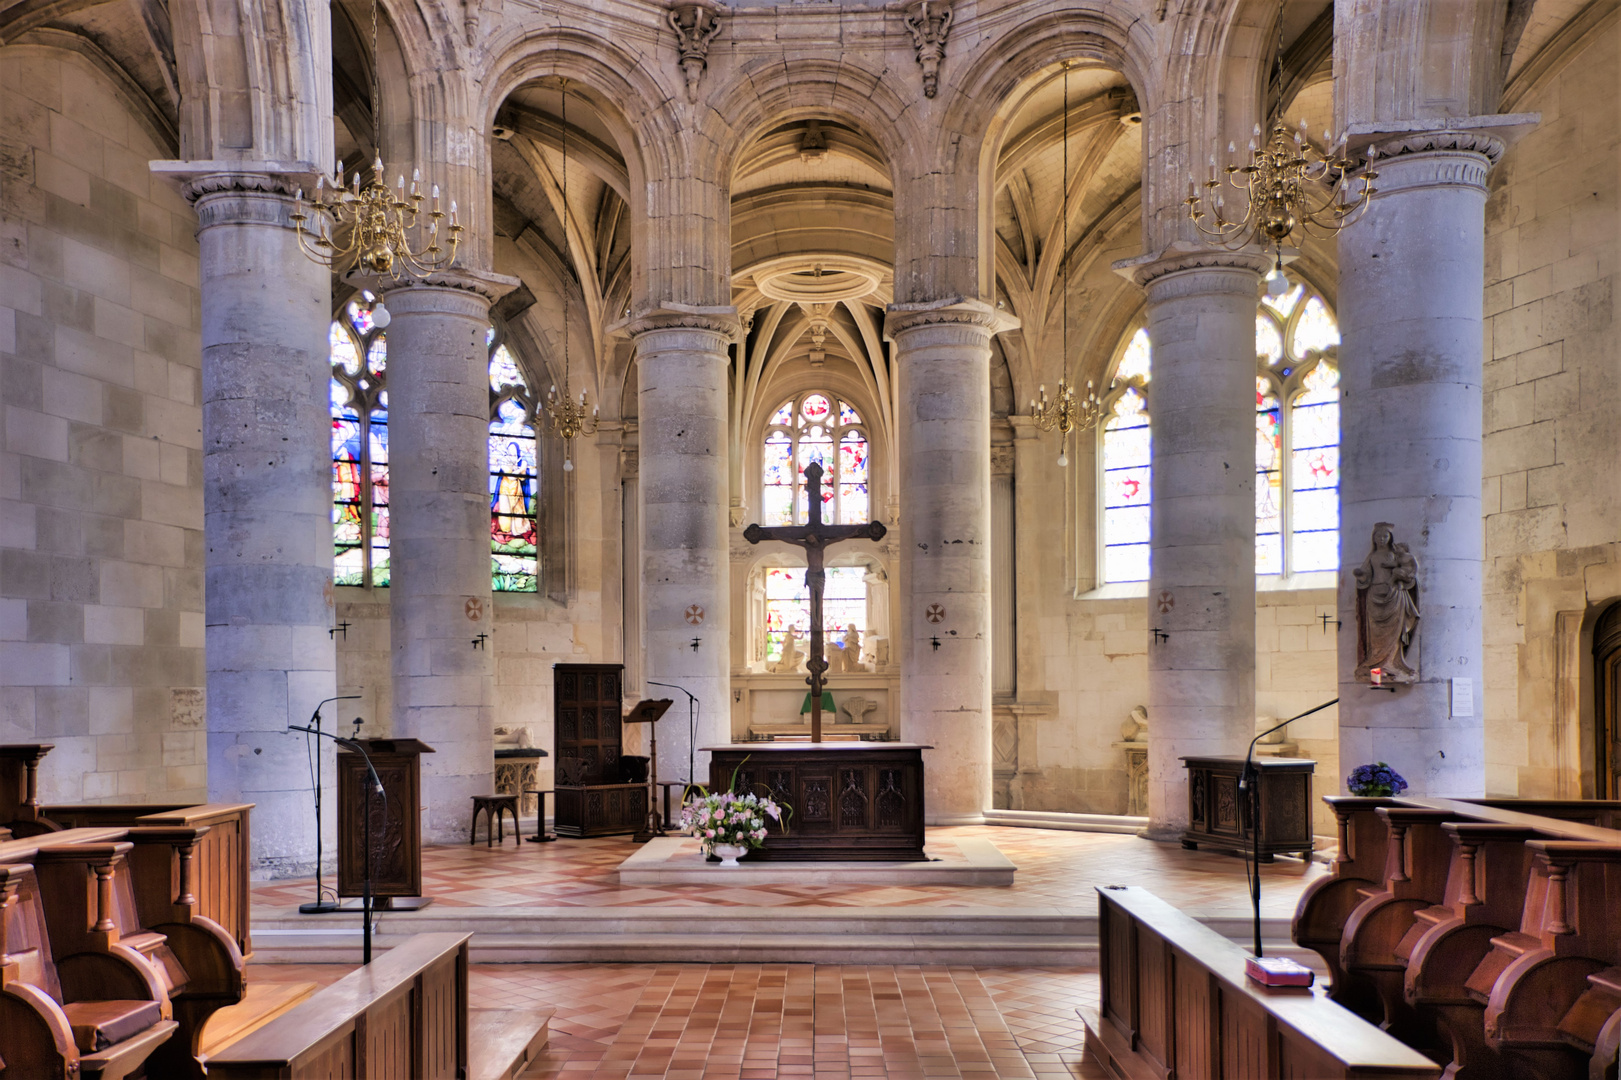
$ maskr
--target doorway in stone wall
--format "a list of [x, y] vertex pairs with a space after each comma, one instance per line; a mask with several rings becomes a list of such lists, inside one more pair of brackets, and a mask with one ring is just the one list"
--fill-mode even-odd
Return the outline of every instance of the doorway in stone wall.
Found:
[[1621, 798], [1621, 601], [1610, 606], [1600, 617], [1594, 628], [1594, 669], [1596, 689], [1594, 737], [1594, 796], [1603, 799]]

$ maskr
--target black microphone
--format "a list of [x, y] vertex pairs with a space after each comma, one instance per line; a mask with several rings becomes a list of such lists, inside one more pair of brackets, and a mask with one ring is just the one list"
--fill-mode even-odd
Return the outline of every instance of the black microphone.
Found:
[[1238, 785], [1239, 789], [1250, 793], [1252, 843], [1245, 867], [1252, 898], [1253, 951], [1257, 958], [1262, 958], [1260, 902], [1260, 878], [1258, 860], [1260, 817], [1258, 774], [1254, 763], [1254, 750], [1260, 739], [1285, 727], [1289, 724], [1334, 705], [1340, 700], [1336, 698], [1279, 723], [1256, 735], [1250, 743]]

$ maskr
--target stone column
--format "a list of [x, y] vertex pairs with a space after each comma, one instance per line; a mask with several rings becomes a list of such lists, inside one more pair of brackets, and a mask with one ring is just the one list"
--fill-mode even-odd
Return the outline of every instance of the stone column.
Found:
[[390, 606], [393, 736], [420, 738], [436, 750], [422, 759], [425, 839], [433, 843], [465, 837], [473, 795], [493, 792], [493, 659], [487, 439], [489, 418], [487, 330], [490, 304], [516, 284], [510, 279], [458, 270], [390, 288], [384, 295], [392, 320], [387, 332], [390, 421]]
[[[1365, 216], [1339, 237], [1342, 400], [1341, 569], [1339, 599], [1339, 743], [1342, 774], [1363, 763], [1386, 760], [1409, 781], [1411, 795], [1478, 796], [1484, 794], [1482, 528], [1481, 523], [1484, 233], [1487, 172], [1504, 148], [1495, 137], [1457, 132], [1398, 139], [1381, 147], [1375, 196]], [[1351, 573], [1368, 556], [1376, 523], [1391, 522], [1395, 541], [1408, 544], [1417, 563], [1420, 619], [1409, 658], [1419, 680], [1392, 693], [1372, 690], [1354, 678], [1357, 661], [1356, 587]], [[1467, 708], [1454, 708], [1451, 679], [1469, 679], [1473, 698]], [[1340, 791], [1341, 776], [1324, 785]]]
[[639, 380], [638, 396], [642, 630], [646, 651], [644, 678], [683, 687], [699, 700], [696, 738], [689, 738], [686, 698], [679, 693], [650, 685], [646, 691], [676, 700], [658, 734], [660, 778], [708, 782], [710, 757], [695, 748], [731, 742], [730, 667], [730, 570], [728, 544], [728, 346], [736, 335], [736, 318], [729, 307], [692, 312], [654, 311], [635, 320], [628, 328], [635, 342]]
[[[256, 871], [273, 876], [305, 875], [313, 869], [316, 841], [309, 768], [299, 736], [285, 734], [289, 723], [306, 724], [316, 704], [336, 694], [333, 622], [328, 328], [331, 317], [329, 270], [302, 254], [289, 215], [300, 177], [247, 169], [191, 175], [184, 189], [198, 211], [202, 316], [205, 582], [209, 798], [217, 802], [254, 802], [253, 860]], [[321, 747], [329, 789], [332, 775], [330, 743]], [[164, 173], [183, 176], [188, 163], [165, 163]], [[333, 815], [326, 815], [328, 853], [332, 853]], [[327, 706], [327, 731], [337, 715]]]
[[891, 305], [885, 333], [894, 340], [899, 389], [898, 432], [901, 504], [902, 598], [891, 624], [901, 663], [901, 738], [934, 747], [925, 753], [926, 818], [931, 825], [980, 823], [992, 797], [992, 686], [990, 386], [989, 367], [991, 335], [1014, 324], [982, 302], [956, 301]]
[[1151, 567], [1147, 601], [1151, 626], [1161, 631], [1149, 641], [1149, 837], [1169, 840], [1180, 836], [1188, 821], [1186, 776], [1181, 755], [1243, 753], [1254, 727], [1255, 666], [1254, 441], [1255, 319], [1264, 257], [1203, 252], [1159, 258], [1134, 265], [1134, 278], [1147, 290], [1153, 373], [1148, 405], [1152, 426]]

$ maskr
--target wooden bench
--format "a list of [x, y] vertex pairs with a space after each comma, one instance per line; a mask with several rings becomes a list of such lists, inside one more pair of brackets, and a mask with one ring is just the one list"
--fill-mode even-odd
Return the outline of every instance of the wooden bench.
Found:
[[1315, 882], [1302, 897], [1295, 919], [1295, 941], [1322, 954], [1335, 974], [1334, 998], [1450, 1063], [1448, 1076], [1468, 1080], [1496, 1077], [1580, 1078], [1605, 1075], [1621, 993], [1621, 833], [1606, 827], [1616, 822], [1621, 803], [1426, 799], [1373, 800], [1327, 799], [1340, 825], [1342, 849], [1332, 877]]
[[1082, 1008], [1087, 1050], [1117, 1077], [1162, 1080], [1167, 1076], [1245, 1080], [1276, 1077], [1345, 1078], [1377, 1077], [1396, 1080], [1439, 1077], [1441, 1067], [1329, 999], [1321, 989], [1262, 987], [1244, 976], [1245, 950], [1146, 891], [1136, 887], [1108, 886], [1098, 889], [1103, 1003], [1097, 1013]]
[[471, 1010], [468, 995], [468, 934], [434, 933], [414, 936], [208, 1058], [209, 1080], [262, 1080], [301, 1077], [408, 1077], [414, 1080], [512, 1080], [524, 1072], [546, 1042], [550, 1010]]
[[[109, 876], [98, 875], [98, 889], [54, 890], [47, 902], [34, 866], [28, 863], [0, 864], [0, 1054], [5, 1074], [31, 1078], [118, 1080], [142, 1069], [150, 1054], [176, 1032], [162, 978], [138, 951], [117, 941]], [[86, 844], [78, 854], [100, 868], [115, 867], [127, 844]], [[49, 853], [59, 866], [73, 867], [69, 845]]]

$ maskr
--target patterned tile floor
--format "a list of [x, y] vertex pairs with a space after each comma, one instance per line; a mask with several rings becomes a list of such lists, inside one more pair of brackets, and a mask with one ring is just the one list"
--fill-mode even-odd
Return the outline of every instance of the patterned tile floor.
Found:
[[[528, 1072], [525, 1080], [629, 1080], [635, 1078], [762, 1080], [775, 1077], [1014, 1078], [1103, 1077], [1102, 1071], [1084, 1059], [1082, 1026], [1075, 1009], [1098, 1001], [1096, 973], [1055, 969], [982, 969], [903, 966], [741, 965], [478, 965], [470, 973], [474, 1006], [495, 1008], [554, 1007], [549, 1047]], [[330, 982], [350, 970], [344, 966], [252, 964], [250, 980]]]
[[[1148, 887], [1169, 902], [1197, 915], [1243, 915], [1248, 909], [1243, 862], [1235, 857], [1151, 842], [1134, 836], [981, 826], [930, 830], [930, 835], [989, 838], [1019, 869], [1011, 887], [840, 885], [716, 885], [620, 886], [613, 871], [637, 847], [627, 838], [565, 840], [547, 844], [464, 845], [431, 846], [424, 851], [424, 891], [439, 906], [492, 907], [518, 906], [861, 907], [1000, 907], [1026, 909], [1092, 907], [1094, 886], [1124, 882]], [[1282, 858], [1262, 868], [1264, 915], [1287, 918], [1307, 883], [1327, 871], [1324, 864]], [[253, 885], [253, 904], [261, 913], [284, 912], [313, 897], [313, 881], [284, 879]]]

